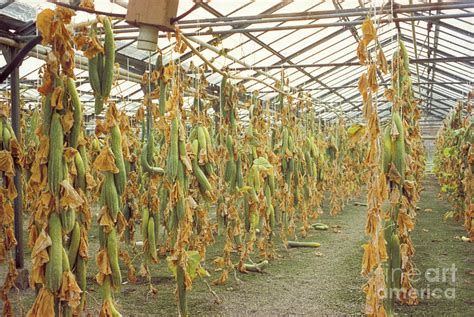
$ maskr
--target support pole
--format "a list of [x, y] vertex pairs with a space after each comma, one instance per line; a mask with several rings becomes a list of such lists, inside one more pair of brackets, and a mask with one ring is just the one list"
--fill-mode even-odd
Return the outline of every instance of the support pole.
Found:
[[[22, 174], [21, 168], [17, 165], [15, 165], [15, 170], [14, 183], [18, 194], [14, 201], [14, 220], [15, 236], [17, 243], [15, 251], [15, 261], [17, 269], [24, 269], [24, 254], [23, 231], [23, 211], [22, 188], [21, 178]], [[12, 127], [17, 139], [21, 142], [20, 127], [20, 102], [19, 79], [19, 67], [17, 66], [11, 74], [11, 115]], [[18, 49], [10, 46], [10, 61], [18, 53]]]
[[[17, 196], [14, 201], [14, 231], [17, 242], [15, 250], [15, 262], [16, 268], [20, 270], [24, 269], [24, 254], [23, 231], [23, 203], [22, 196], [21, 167], [15, 164], [15, 171], [14, 182], [17, 192]], [[21, 143], [20, 126], [20, 105], [19, 74], [19, 63], [10, 74], [11, 98], [11, 121], [13, 130], [18, 141]], [[2, 46], [2, 52], [7, 63], [11, 63], [15, 57], [19, 50], [17, 47], [6, 46]]]

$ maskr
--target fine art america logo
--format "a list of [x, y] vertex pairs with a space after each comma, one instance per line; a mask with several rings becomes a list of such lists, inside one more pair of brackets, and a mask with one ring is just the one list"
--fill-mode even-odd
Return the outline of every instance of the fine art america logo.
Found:
[[[456, 299], [456, 290], [454, 286], [456, 281], [456, 275], [457, 269], [454, 263], [451, 267], [433, 268], [429, 268], [423, 273], [418, 269], [414, 269], [414, 274], [411, 279], [414, 285], [421, 281], [426, 281], [424, 288], [414, 288], [407, 293], [408, 297], [417, 298], [421, 300], [438, 299], [444, 298], [450, 300]], [[398, 298], [401, 292], [407, 290], [395, 288], [391, 288], [388, 292], [384, 292], [391, 298]], [[400, 276], [400, 272], [393, 271], [391, 277]]]

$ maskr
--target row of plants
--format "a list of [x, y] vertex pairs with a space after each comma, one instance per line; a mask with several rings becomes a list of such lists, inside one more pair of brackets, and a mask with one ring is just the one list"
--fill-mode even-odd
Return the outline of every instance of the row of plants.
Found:
[[[364, 288], [366, 295], [365, 313], [370, 316], [391, 316], [395, 314], [394, 307], [395, 300], [403, 304], [416, 305], [419, 301], [412, 285], [415, 274], [412, 258], [415, 252], [409, 233], [414, 229], [416, 210], [422, 188], [421, 183], [424, 171], [424, 152], [419, 123], [420, 111], [413, 94], [410, 76], [409, 59], [404, 43], [399, 41], [399, 45], [393, 56], [390, 69], [378, 40], [376, 27], [369, 17], [362, 24], [363, 35], [357, 50], [360, 63], [368, 69], [359, 78], [359, 90], [363, 98], [364, 105], [363, 112], [368, 123], [369, 153], [366, 160], [371, 168], [368, 185], [368, 207], [366, 233], [370, 239], [368, 243], [363, 245], [364, 251], [362, 267], [362, 274], [368, 277], [368, 281]], [[392, 103], [391, 117], [387, 122], [381, 123], [378, 115], [376, 94], [379, 88], [377, 81], [377, 72], [387, 74], [391, 71], [391, 88], [386, 88], [383, 95]], [[383, 207], [386, 201], [389, 207]]]
[[474, 135], [474, 131], [472, 117], [472, 95], [469, 95], [467, 102], [460, 101], [452, 112], [445, 121], [437, 136], [433, 170], [437, 177], [441, 186], [441, 196], [448, 200], [454, 209], [446, 213], [445, 218], [454, 218], [457, 220], [462, 220], [468, 236], [464, 238], [469, 241], [473, 241], [474, 235], [474, 212], [473, 193], [474, 151], [473, 147]]

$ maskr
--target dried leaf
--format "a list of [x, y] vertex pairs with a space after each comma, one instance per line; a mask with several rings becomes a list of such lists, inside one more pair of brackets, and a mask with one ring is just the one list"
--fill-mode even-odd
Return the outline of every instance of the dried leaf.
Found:
[[362, 40], [360, 40], [357, 49], [357, 56], [359, 60], [360, 64], [365, 65], [366, 62], [368, 57], [367, 54], [367, 48], [365, 42]]
[[171, 65], [166, 66], [163, 71], [163, 79], [165, 82], [169, 82], [172, 79], [175, 68], [174, 65], [170, 64]]
[[37, 89], [42, 95], [46, 95], [52, 91], [54, 84], [54, 74], [49, 71], [49, 69], [47, 69], [42, 78], [42, 85]]
[[364, 21], [362, 25], [363, 41], [364, 41], [367, 46], [371, 41], [376, 39], [376, 30], [372, 22], [368, 16]]
[[405, 212], [404, 212], [401, 210], [398, 215], [398, 224], [400, 228], [399, 229], [400, 231], [405, 233], [410, 231], [414, 229], [414, 223], [411, 217]]
[[1, 152], [0, 150], [0, 172], [6, 173], [4, 174], [11, 177], [15, 176], [15, 170], [14, 165], [13, 158], [10, 152], [6, 150], [2, 150]]
[[109, 213], [106, 206], [103, 206], [101, 210], [101, 212], [98, 218], [98, 222], [101, 227], [103, 227], [103, 229], [105, 233], [109, 233], [115, 226], [114, 222]]
[[64, 180], [60, 183], [62, 190], [60, 201], [60, 206], [63, 208], [68, 208], [75, 209], [83, 205], [84, 201], [74, 188], [68, 181], [69, 180]]
[[67, 111], [63, 117], [62, 115], [61, 121], [64, 133], [68, 133], [71, 129], [74, 123], [74, 115], [72, 111]]
[[82, 292], [76, 281], [74, 274], [70, 271], [65, 271], [67, 272], [63, 272], [61, 287], [59, 291], [59, 297], [61, 301], [68, 301], [68, 306], [72, 308], [76, 308], [80, 303], [81, 299], [80, 295]]
[[127, 226], [127, 221], [124, 216], [122, 212], [119, 212], [117, 216], [117, 223], [116, 225], [117, 229], [117, 233], [120, 237], [122, 234], [125, 230]]
[[83, 227], [81, 227], [80, 236], [79, 254], [82, 258], [87, 259], [88, 257], [88, 243], [87, 230]]
[[42, 287], [39, 292], [32, 307], [28, 312], [26, 317], [36, 317], [51, 316], [55, 316], [54, 301], [54, 296], [51, 291], [49, 291], [46, 287]]
[[95, 9], [94, 5], [94, 1], [92, 0], [81, 0], [80, 5], [79, 3], [79, 7], [84, 8], [90, 9], [93, 10]]
[[145, 111], [143, 106], [140, 106], [137, 111], [135, 115], [135, 119], [139, 122], [142, 122], [144, 119], [145, 115]]
[[36, 20], [36, 24], [37, 28], [41, 34], [42, 36], [42, 44], [45, 45], [51, 43], [54, 30], [53, 25], [55, 16], [55, 12], [53, 10], [49, 9], [45, 9], [39, 13]]
[[13, 223], [14, 219], [14, 212], [12, 204], [10, 201], [3, 201], [3, 206], [0, 207], [0, 223], [5, 226], [11, 225]]
[[367, 276], [369, 272], [371, 272], [376, 265], [377, 261], [376, 258], [376, 254], [373, 245], [369, 243], [363, 245], [364, 252], [362, 266], [362, 275]]
[[64, 23], [62, 24], [70, 24], [72, 20], [72, 17], [76, 15], [75, 11], [71, 9], [59, 6], [57, 6], [56, 9], [56, 14], [59, 19]]
[[63, 110], [64, 108], [63, 102], [64, 92], [64, 88], [60, 86], [56, 86], [53, 91], [52, 95], [51, 96], [51, 106], [52, 108], [56, 108], [56, 110]]
[[89, 41], [89, 37], [84, 34], [79, 33], [75, 36], [74, 37], [74, 44], [75, 44], [77, 48], [82, 49]]
[[84, 51], [84, 56], [90, 59], [94, 58], [97, 54], [103, 54], [104, 52], [104, 48], [101, 42], [99, 41], [98, 40], [96, 36], [93, 36], [88, 42], [88, 47], [86, 51]]
[[99, 271], [96, 276], [96, 280], [100, 286], [102, 284], [104, 280], [104, 279], [107, 275], [111, 275], [112, 273], [108, 256], [107, 251], [106, 249], [101, 249], [97, 255], [96, 257], [96, 261]]
[[118, 173], [119, 171], [115, 163], [115, 159], [114, 155], [112, 151], [109, 147], [104, 147], [94, 162], [94, 167], [97, 171], [102, 172], [107, 172]]
[[37, 283], [44, 283], [44, 266], [49, 260], [49, 254], [48, 256], [47, 248], [51, 246], [52, 242], [51, 238], [47, 234], [43, 228], [35, 242], [31, 255], [32, 261], [32, 269], [30, 279], [31, 286]]
[[225, 265], [225, 259], [222, 257], [217, 257], [213, 260], [213, 264], [219, 268], [223, 268]]
[[377, 64], [384, 75], [388, 74], [388, 64], [384, 53], [381, 47], [380, 46], [378, 51], [377, 58]]
[[368, 87], [369, 87], [366, 73], [363, 73], [360, 77], [358, 83], [358, 88], [363, 98], [364, 103], [367, 102], [368, 96]]
[[374, 92], [374, 93], [378, 91], [377, 76], [377, 71], [376, 66], [375, 64], [371, 64], [368, 71], [368, 84], [372, 92]]
[[95, 132], [96, 136], [101, 136], [99, 135], [104, 134], [108, 132], [109, 131], [109, 127], [108, 126], [104, 120], [101, 120], [97, 119], [96, 121], [96, 125]]
[[211, 283], [213, 285], [225, 285], [226, 282], [228, 278], [228, 272], [227, 270], [223, 270], [223, 271], [218, 279], [213, 280]]
[[392, 88], [386, 88], [384, 91], [384, 95], [387, 99], [388, 101], [393, 102], [394, 102], [394, 92]]

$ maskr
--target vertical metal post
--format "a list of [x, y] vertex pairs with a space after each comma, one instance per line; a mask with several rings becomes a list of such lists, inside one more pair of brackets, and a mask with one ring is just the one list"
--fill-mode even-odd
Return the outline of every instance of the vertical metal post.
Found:
[[[15, 252], [15, 258], [16, 268], [20, 269], [24, 269], [24, 254], [23, 231], [23, 207], [22, 192], [21, 171], [20, 167], [16, 165], [15, 170], [14, 182], [18, 194], [14, 201], [14, 219], [15, 237], [17, 241]], [[20, 125], [20, 103], [19, 80], [19, 67], [16, 67], [11, 74], [11, 115], [12, 127], [17, 139], [21, 144]], [[18, 48], [10, 47], [10, 62], [18, 51]]]

